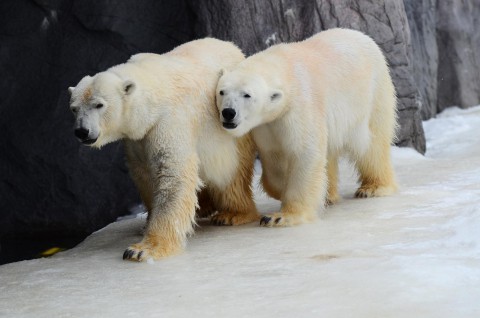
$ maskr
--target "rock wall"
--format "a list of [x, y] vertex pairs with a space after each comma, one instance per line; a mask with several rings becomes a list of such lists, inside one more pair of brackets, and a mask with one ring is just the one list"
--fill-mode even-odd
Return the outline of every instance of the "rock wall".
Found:
[[439, 58], [438, 63], [438, 73], [437, 78], [438, 82], [437, 93], [437, 113], [448, 107], [455, 105], [464, 108], [480, 104], [480, 1], [476, 0], [452, 1], [439, 1], [436, 8], [437, 21], [436, 26], [436, 34]]
[[412, 35], [414, 77], [420, 93], [420, 103], [422, 118], [427, 119], [433, 117], [447, 107], [455, 105], [464, 108], [480, 104], [480, 2], [475, 0], [455, 1], [423, 0], [404, 0], [407, 15]]
[[437, 0], [405, 0], [405, 7], [411, 32], [411, 40], [413, 52], [413, 73], [415, 81], [419, 90], [419, 98], [418, 102], [420, 106], [422, 118], [427, 119], [433, 117], [437, 112], [437, 81], [438, 59], [438, 50], [436, 38], [436, 9]]

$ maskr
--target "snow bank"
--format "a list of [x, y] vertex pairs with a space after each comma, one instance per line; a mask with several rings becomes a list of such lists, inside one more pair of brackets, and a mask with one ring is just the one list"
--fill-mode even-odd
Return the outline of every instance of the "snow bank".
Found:
[[[122, 262], [123, 251], [130, 244], [141, 239], [142, 218], [123, 220], [112, 224], [90, 236], [80, 246], [47, 259], [32, 260], [0, 266], [0, 317], [125, 317], [134, 316], [157, 317], [293, 317], [480, 317], [480, 143], [480, 106], [466, 110], [451, 109], [424, 123], [428, 144], [428, 151], [425, 158], [410, 149], [391, 149], [401, 190], [396, 195], [384, 198], [353, 199], [356, 176], [348, 163], [342, 162], [340, 192], [344, 199], [338, 204], [327, 209], [316, 223], [285, 229], [261, 228], [254, 224], [236, 227], [213, 227], [202, 221], [183, 255], [149, 263]], [[278, 209], [279, 203], [257, 192], [257, 202], [261, 211], [268, 212]]]

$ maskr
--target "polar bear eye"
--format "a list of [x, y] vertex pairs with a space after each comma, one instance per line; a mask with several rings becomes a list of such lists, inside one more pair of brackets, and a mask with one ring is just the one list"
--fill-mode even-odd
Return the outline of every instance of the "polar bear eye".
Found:
[[243, 97], [245, 98], [249, 98], [252, 97], [248, 94], [244, 94]]
[[71, 109], [72, 113], [76, 114], [78, 112], [78, 108], [74, 108], [72, 107]]
[[97, 109], [103, 108], [101, 107], [105, 106], [101, 103], [98, 104], [94, 107]]
[[219, 90], [219, 93], [222, 97], [224, 95], [224, 91], [222, 89], [220, 92]]

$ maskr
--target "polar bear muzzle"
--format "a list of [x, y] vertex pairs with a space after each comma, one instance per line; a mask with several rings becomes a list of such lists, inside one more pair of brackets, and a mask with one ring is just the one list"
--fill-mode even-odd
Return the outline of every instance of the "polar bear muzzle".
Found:
[[237, 124], [233, 122], [234, 119], [236, 115], [236, 113], [235, 109], [231, 108], [224, 108], [222, 111], [223, 122], [222, 124], [224, 128], [229, 129], [233, 129], [237, 127]]
[[75, 136], [84, 144], [85, 144], [89, 145], [94, 143], [97, 139], [98, 138], [90, 138], [89, 136], [90, 132], [89, 130], [82, 127], [78, 128], [77, 127], [74, 131]]

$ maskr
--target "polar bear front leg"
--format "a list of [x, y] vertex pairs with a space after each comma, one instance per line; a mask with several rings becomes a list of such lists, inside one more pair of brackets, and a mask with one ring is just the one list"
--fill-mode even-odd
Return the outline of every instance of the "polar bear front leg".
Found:
[[317, 209], [319, 206], [324, 207], [324, 203], [326, 199], [327, 186], [326, 165], [326, 159], [321, 156], [316, 156], [309, 161], [304, 158], [293, 161], [290, 165], [288, 180], [286, 187], [282, 196], [282, 206], [280, 212], [275, 213], [263, 216], [260, 221], [260, 226], [271, 227], [280, 227], [291, 226], [314, 221], [317, 216]]
[[180, 253], [183, 249], [186, 242], [187, 235], [193, 232], [193, 226], [195, 215], [195, 209], [197, 205], [197, 192], [200, 182], [198, 176], [198, 158], [193, 154], [187, 159], [174, 158], [173, 154], [159, 153], [154, 156], [153, 160], [156, 164], [156, 168], [152, 168], [155, 187], [154, 196], [154, 204], [148, 220], [143, 240], [127, 248], [123, 256], [124, 260], [143, 261], [150, 259], [157, 259]]
[[148, 213], [152, 212], [153, 202], [153, 187], [149, 169], [149, 164], [146, 155], [140, 142], [129, 140], [125, 140], [124, 143], [125, 152], [127, 160], [127, 165], [131, 177], [136, 187]]

